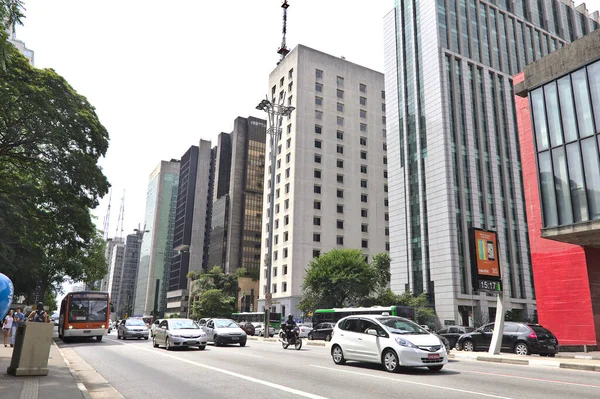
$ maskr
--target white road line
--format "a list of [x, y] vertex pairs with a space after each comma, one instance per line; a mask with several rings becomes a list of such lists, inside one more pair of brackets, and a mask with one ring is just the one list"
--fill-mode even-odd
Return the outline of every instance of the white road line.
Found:
[[493, 398], [504, 399], [512, 399], [504, 396], [499, 396], [485, 393], [454, 388], [446, 387], [446, 386], [430, 384], [404, 380], [402, 379], [370, 374], [352, 371], [320, 366], [316, 365], [309, 365], [312, 367], [337, 372], [350, 374], [387, 380], [402, 383], [422, 386], [439, 389], [470, 394], [487, 397]]
[[595, 388], [600, 389], [600, 385], [589, 384], [579, 383], [564, 381], [554, 380], [532, 377], [528, 377], [506, 374], [490, 372], [484, 372], [468, 370], [460, 370], [461, 373], [470, 373], [486, 375], [504, 377], [534, 381], [551, 383], [565, 385], [577, 386], [589, 388]]
[[[141, 347], [137, 345], [128, 345], [129, 347], [149, 352], [155, 355], [160, 355], [171, 358], [175, 360], [180, 361], [199, 367], [224, 374], [234, 377], [266, 386], [300, 396], [312, 399], [328, 399], [328, 398], [295, 389], [263, 380], [237, 373], [227, 370], [206, 365], [190, 360], [165, 353], [161, 351]], [[118, 344], [127, 345], [126, 343], [116, 341]]]

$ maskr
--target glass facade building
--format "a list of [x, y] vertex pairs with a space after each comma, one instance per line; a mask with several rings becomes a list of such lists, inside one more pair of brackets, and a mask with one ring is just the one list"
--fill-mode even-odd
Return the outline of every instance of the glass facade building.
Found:
[[506, 306], [523, 317], [532, 316], [535, 304], [524, 202], [520, 151], [518, 143], [512, 77], [526, 66], [581, 36], [598, 29], [597, 13], [590, 17], [585, 9], [560, 0], [439, 0], [433, 1], [397, 0], [395, 9], [385, 17], [386, 104], [388, 119], [387, 135], [389, 160], [391, 285], [394, 291], [427, 292], [434, 303], [440, 324], [480, 324], [495, 315], [495, 297], [471, 291], [468, 230], [471, 226], [497, 231], [504, 278]]

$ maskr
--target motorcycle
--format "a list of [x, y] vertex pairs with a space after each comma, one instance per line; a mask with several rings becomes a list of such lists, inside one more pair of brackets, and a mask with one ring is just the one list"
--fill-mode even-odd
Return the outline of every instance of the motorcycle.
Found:
[[290, 327], [283, 327], [284, 333], [279, 340], [282, 344], [283, 349], [287, 349], [290, 345], [294, 346], [296, 350], [300, 350], [302, 346], [302, 340], [299, 336], [299, 329], [296, 325], [292, 328], [294, 329], [290, 331]]

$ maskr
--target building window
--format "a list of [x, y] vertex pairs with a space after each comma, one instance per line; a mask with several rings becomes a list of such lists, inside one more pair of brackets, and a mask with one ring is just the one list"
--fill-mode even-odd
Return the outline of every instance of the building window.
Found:
[[272, 260], [277, 260], [278, 258], [278, 251], [274, 251], [273, 256], [274, 259]]
[[315, 96], [315, 105], [321, 106], [323, 102], [323, 98], [318, 96]]
[[361, 173], [365, 173], [366, 175], [367, 171], [367, 165], [361, 165]]
[[281, 154], [282, 148], [282, 146], [280, 145], [278, 145], [278, 154]]
[[361, 123], [360, 126], [360, 131], [363, 132], [367, 132], [367, 124]]
[[313, 219], [313, 225], [318, 226], [322, 225], [321, 224], [321, 218], [316, 216], [314, 216]]
[[384, 217], [385, 221], [389, 221], [389, 213], [387, 212], [385, 212]]
[[344, 245], [344, 237], [342, 236], [338, 236], [337, 235], [336, 240], [337, 245]]
[[314, 172], [314, 177], [318, 179], [322, 179], [321, 178], [322, 175], [321, 170], [315, 169]]
[[340, 76], [337, 76], [336, 82], [337, 80], [337, 86], [343, 86], [344, 82], [344, 78]]
[[361, 247], [364, 248], [368, 248], [368, 240], [364, 239], [362, 240], [361, 241]]
[[317, 210], [320, 210], [321, 208], [321, 202], [322, 201], [314, 200], [313, 204], [313, 208]]
[[279, 227], [279, 219], [276, 219], [275, 222], [275, 229], [278, 229]]
[[323, 112], [319, 110], [315, 110], [315, 118], [318, 120], [322, 120]]
[[290, 177], [290, 168], [287, 168], [285, 171], [285, 177], [288, 178]]
[[369, 255], [365, 255], [364, 258], [365, 263], [369, 263]]
[[382, 135], [385, 139], [386, 138], [387, 132], [385, 128], [383, 129], [382, 130]]
[[322, 126], [320, 125], [315, 125], [315, 133], [318, 134], [322, 134]]
[[289, 215], [285, 215], [284, 218], [284, 225], [288, 225], [289, 223]]
[[385, 143], [383, 143], [383, 151], [387, 151], [387, 144]]
[[361, 194], [361, 202], [366, 202], [364, 203], [368, 202], [368, 195], [366, 194]]
[[[286, 230], [286, 232], [284, 232], [284, 242], [287, 242], [289, 238], [289, 234]], [[286, 268], [285, 270], [287, 270]]]
[[366, 85], [361, 83], [360, 85], [359, 83], [359, 91], [363, 93], [366, 93], [367, 87]]
[[388, 185], [386, 184], [384, 184], [384, 192], [386, 192], [387, 194], [388, 190]]
[[367, 102], [367, 98], [361, 96], [359, 102], [361, 106], [366, 106]]
[[287, 127], [287, 133], [290, 134], [292, 129], [292, 125], [290, 124], [288, 124]]
[[275, 235], [274, 238], [274, 244], [277, 245], [278, 243], [278, 235]]
[[320, 238], [321, 238], [319, 233], [313, 233], [313, 241], [316, 242], [320, 242]]
[[280, 205], [278, 204], [276, 204], [275, 209], [275, 213], [278, 214], [280, 210]]
[[275, 84], [272, 88], [272, 96], [274, 99], [276, 91], [276, 86]]
[[[291, 93], [293, 88], [293, 82], [290, 82], [288, 85], [288, 93]], [[290, 98], [291, 100], [291, 95]], [[290, 102], [291, 104], [291, 101]]]
[[289, 70], [288, 77], [289, 80], [293, 79], [293, 68]]
[[[292, 105], [293, 97], [294, 96], [289, 96], [288, 99], [288, 106], [291, 106]], [[290, 84], [290, 89], [291, 87], [291, 82]]]
[[315, 75], [316, 79], [322, 79], [323, 77], [323, 71], [318, 69], [315, 70]]
[[[287, 282], [282, 282], [282, 292], [287, 292]], [[285, 317], [285, 314], [283, 314], [283, 317]], [[282, 307], [283, 309], [283, 306]]]
[[280, 87], [282, 87], [284, 83], [284, 78], [283, 76], [280, 80]]
[[336, 135], [337, 139], [342, 140], [343, 140], [344, 136], [344, 132], [338, 130], [336, 133]]
[[315, 147], [318, 148], [322, 148], [322, 141], [320, 140], [315, 139], [314, 144]]
[[337, 213], [343, 214], [344, 212], [344, 206], [340, 204], [338, 204], [337, 207]]
[[344, 91], [339, 89], [337, 89], [337, 98], [342, 99], [344, 98]]
[[[385, 125], [386, 123], [386, 117], [384, 116], [382, 116], [382, 124]], [[385, 136], [385, 130], [384, 132], [384, 138]]]
[[337, 197], [339, 198], [343, 198], [343, 190], [339, 189], [337, 191]]
[[365, 179], [361, 179], [361, 188], [368, 188], [368, 181]]
[[291, 153], [287, 153], [286, 156], [286, 163], [289, 163], [291, 159]]
[[323, 92], [323, 85], [320, 83], [315, 83], [315, 88], [316, 92]]
[[277, 160], [277, 169], [280, 169], [281, 165], [281, 160]]
[[344, 126], [344, 118], [339, 116], [337, 118], [337, 125], [340, 126]]
[[287, 265], [283, 265], [283, 275], [287, 275], [288, 271], [288, 267]]
[[337, 145], [337, 153], [342, 154], [343, 154], [343, 149], [344, 149], [342, 145]]
[[344, 229], [344, 221], [342, 220], [337, 220], [337, 229]]
[[362, 110], [362, 108], [359, 112], [360, 118], [366, 118], [367, 116], [367, 112], [366, 110]]
[[385, 100], [385, 91], [382, 90], [381, 93], [381, 99]]
[[387, 156], [384, 156], [383, 159], [383, 164], [386, 165], [387, 165]]
[[368, 138], [360, 136], [360, 145], [362, 146], [366, 146], [367, 144], [367, 139]]
[[276, 198], [279, 198], [280, 196], [280, 189], [276, 189]]
[[368, 224], [361, 224], [361, 232], [367, 233], [368, 231]]
[[361, 217], [368, 217], [368, 210], [363, 208], [362, 210], [361, 208]]
[[387, 226], [385, 229], [385, 236], [389, 236], [389, 229]]
[[313, 250], [313, 258], [316, 258], [320, 256], [320, 250], [314, 249]]
[[388, 171], [386, 170], [383, 171], [383, 176], [384, 178], [388, 178]]
[[340, 159], [337, 159], [337, 167], [339, 168], [343, 168], [344, 166], [344, 161]]
[[389, 202], [388, 198], [385, 198], [384, 201], [384, 206], [387, 207], [389, 206]]
[[337, 111], [340, 112], [344, 112], [344, 104], [338, 102], [337, 105]]
[[288, 194], [290, 190], [290, 184], [288, 183], [286, 183], [285, 188], [285, 193]]
[[275, 283], [273, 284], [272, 285], [272, 293], [277, 293], [277, 284]]
[[286, 148], [290, 148], [291, 146], [291, 138], [288, 138], [286, 141]]
[[339, 183], [343, 183], [344, 181], [344, 176], [339, 174], [337, 176], [337, 182]]
[[390, 250], [390, 244], [391, 243], [387, 242], [385, 244], [385, 250], [389, 252]]
[[314, 185], [314, 193], [319, 194], [321, 194], [321, 186], [319, 185]]
[[321, 155], [319, 154], [314, 154], [314, 162], [317, 163], [321, 163]]
[[365, 151], [361, 151], [360, 154], [361, 159], [365, 159], [366, 161], [367, 157], [367, 152]]

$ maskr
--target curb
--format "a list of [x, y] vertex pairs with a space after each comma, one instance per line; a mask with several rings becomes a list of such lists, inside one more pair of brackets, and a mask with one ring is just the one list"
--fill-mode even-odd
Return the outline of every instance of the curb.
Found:
[[513, 364], [519, 365], [542, 366], [578, 370], [600, 372], [600, 365], [573, 363], [565, 363], [544, 359], [521, 359], [509, 358], [498, 356], [466, 356], [458, 354], [449, 354], [448, 359], [465, 360], [482, 361], [494, 363]]
[[66, 357], [59, 346], [58, 346], [53, 339], [52, 343], [57, 349], [75, 381], [77, 386], [85, 399], [92, 399], [92, 398], [87, 389], [75, 371], [72, 367], [70, 361]]
[[[280, 341], [276, 338], [266, 338], [254, 336], [248, 336], [247, 339], [250, 340], [266, 342], [274, 342], [276, 343]], [[311, 341], [304, 338], [302, 340], [306, 340], [306, 345], [313, 346], [319, 346], [323, 347], [327, 346], [327, 343], [325, 342]]]

